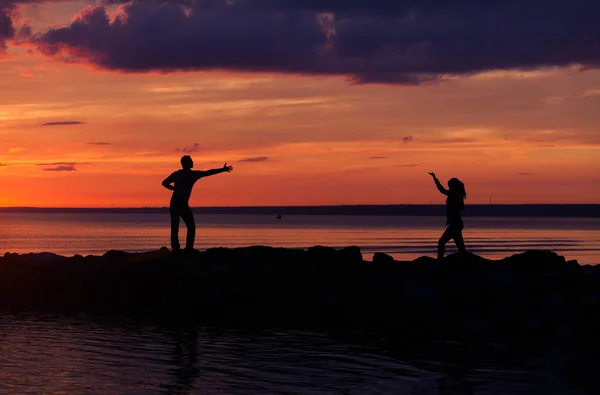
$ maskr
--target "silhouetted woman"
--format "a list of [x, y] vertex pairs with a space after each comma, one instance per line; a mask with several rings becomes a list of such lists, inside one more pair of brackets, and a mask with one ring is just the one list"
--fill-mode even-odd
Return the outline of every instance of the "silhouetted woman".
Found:
[[448, 181], [448, 190], [443, 187], [433, 172], [430, 173], [433, 178], [438, 190], [443, 194], [447, 196], [446, 205], [447, 228], [439, 240], [438, 245], [438, 260], [444, 257], [446, 243], [452, 238], [458, 247], [458, 251], [462, 253], [466, 251], [462, 234], [463, 227], [463, 223], [461, 215], [461, 211], [464, 207], [464, 199], [466, 199], [466, 193], [464, 185], [459, 179], [453, 178]]

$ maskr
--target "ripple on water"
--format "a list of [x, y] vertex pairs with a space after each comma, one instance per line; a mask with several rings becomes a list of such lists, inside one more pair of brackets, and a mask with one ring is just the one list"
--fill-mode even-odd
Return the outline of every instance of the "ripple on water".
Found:
[[179, 330], [139, 325], [48, 317], [20, 317], [0, 315], [0, 394], [107, 394], [366, 394], [519, 394], [546, 393], [576, 394], [558, 386], [541, 379], [542, 375], [532, 370], [502, 369], [492, 367], [466, 370], [450, 369], [437, 361], [411, 363], [388, 356], [383, 350], [348, 344], [322, 334], [297, 331], [250, 333], [194, 328]]

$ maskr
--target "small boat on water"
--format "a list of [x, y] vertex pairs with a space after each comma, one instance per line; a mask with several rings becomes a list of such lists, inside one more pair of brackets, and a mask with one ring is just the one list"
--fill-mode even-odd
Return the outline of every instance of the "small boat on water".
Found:
[[282, 217], [281, 214], [278, 214], [276, 218], [277, 219], [279, 220], [283, 218]]

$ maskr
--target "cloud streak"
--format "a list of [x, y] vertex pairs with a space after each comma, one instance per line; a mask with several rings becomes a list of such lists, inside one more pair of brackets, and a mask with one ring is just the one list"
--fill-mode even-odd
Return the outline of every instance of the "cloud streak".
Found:
[[55, 172], [68, 172], [77, 171], [77, 166], [82, 165], [86, 165], [90, 163], [83, 162], [77, 163], [79, 162], [54, 162], [52, 163], [42, 163], [36, 164], [36, 166], [43, 167], [40, 171]]
[[597, 68], [600, 63], [600, 32], [597, 28], [597, 17], [600, 13], [600, 2], [593, 0], [490, 0], [483, 2], [460, 0], [450, 3], [440, 0], [322, 0], [235, 0], [202, 0], [179, 3], [154, 1], [125, 3], [117, 17], [111, 19], [104, 6], [86, 7], [69, 26], [48, 29], [34, 36], [34, 41], [43, 54], [68, 62], [87, 62], [112, 70], [127, 72], [213, 70], [251, 71], [330, 75], [347, 75], [353, 82], [415, 84], [439, 80], [448, 75], [468, 75], [491, 70], [524, 69], [581, 64], [588, 68]]
[[42, 124], [41, 126], [47, 127], [50, 126], [68, 126], [81, 125], [85, 123], [81, 121], [58, 121], [56, 122], [47, 122]]
[[264, 156], [260, 157], [251, 157], [238, 160], [238, 162], [264, 162], [270, 160], [270, 157], [267, 157]]
[[43, 167], [42, 171], [46, 171], [59, 172], [65, 171], [69, 172], [73, 171], [77, 171], [77, 168], [76, 170], [75, 165], [61, 165], [59, 166], [44, 168]]

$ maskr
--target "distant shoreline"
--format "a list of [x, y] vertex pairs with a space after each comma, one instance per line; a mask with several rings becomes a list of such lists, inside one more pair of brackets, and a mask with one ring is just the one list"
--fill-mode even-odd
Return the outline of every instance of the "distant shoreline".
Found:
[[[245, 206], [223, 207], [194, 207], [193, 211], [197, 214], [263, 215], [281, 216], [292, 215], [346, 215], [355, 216], [359, 215], [370, 216], [445, 216], [445, 205], [339, 205], [337, 206]], [[596, 218], [600, 217], [600, 204], [523, 204], [513, 205], [491, 204], [468, 204], [463, 213], [465, 217], [533, 217]], [[168, 207], [109, 208], [49, 208], [27, 207], [0, 207], [0, 213], [119, 213], [142, 214], [168, 213]]]

